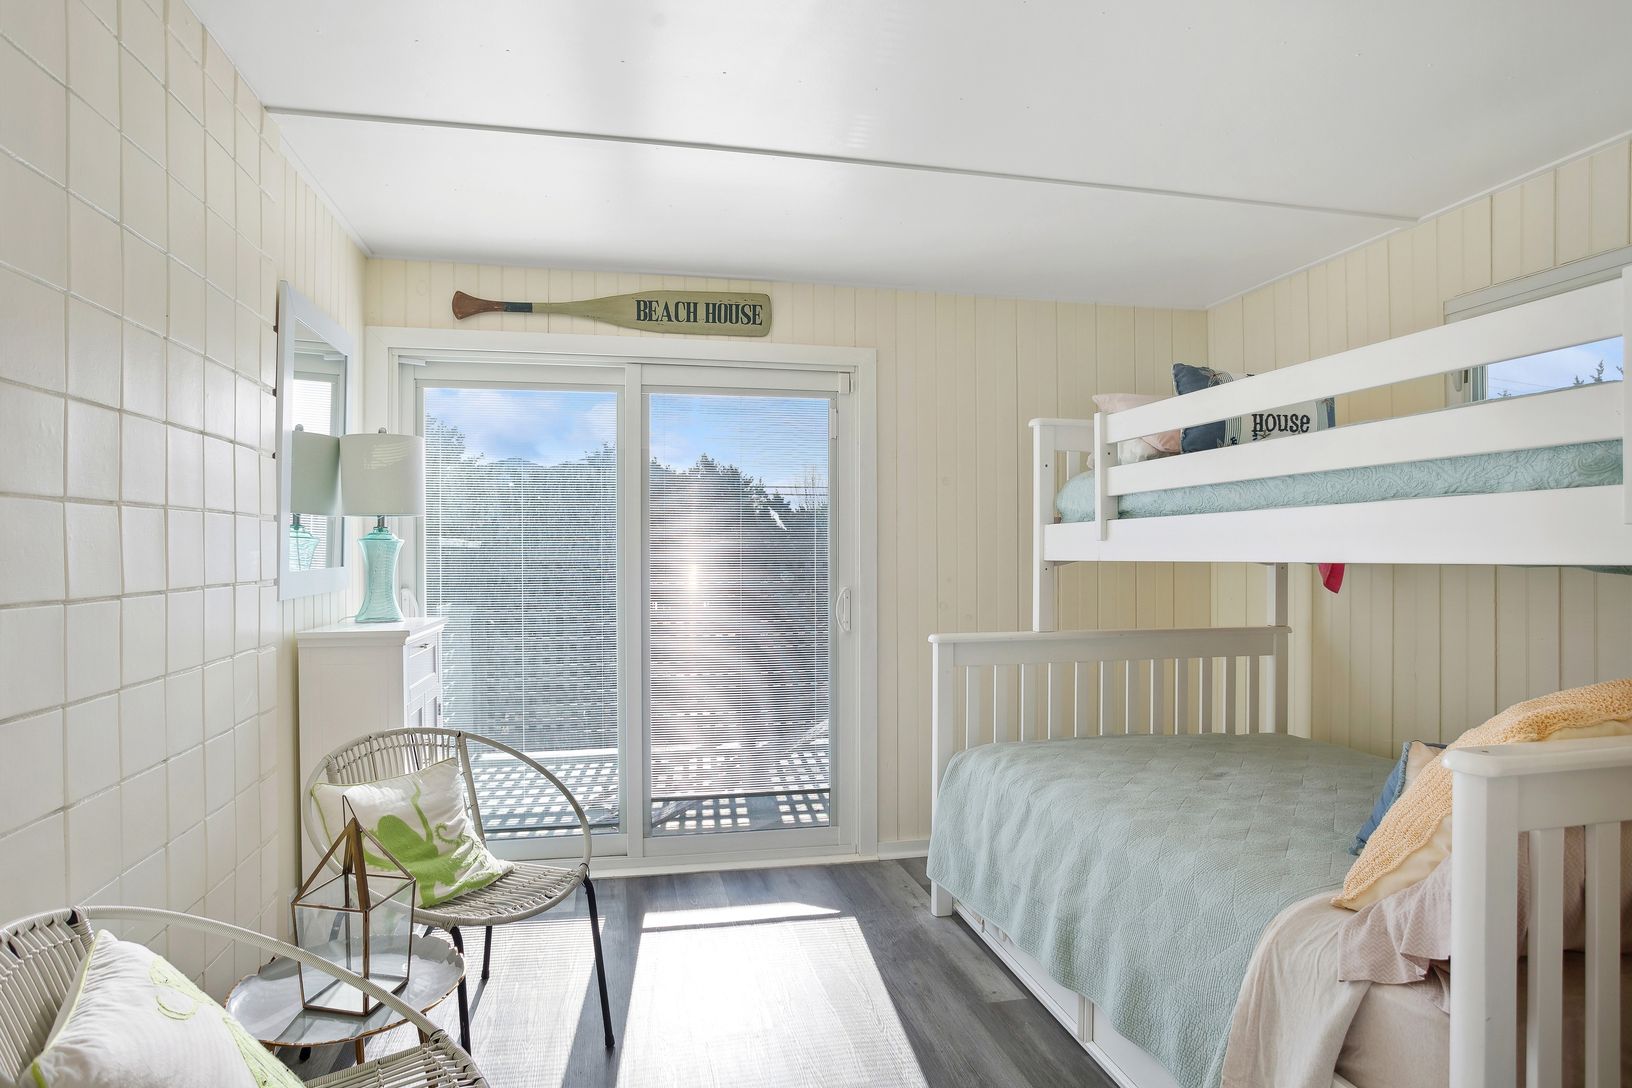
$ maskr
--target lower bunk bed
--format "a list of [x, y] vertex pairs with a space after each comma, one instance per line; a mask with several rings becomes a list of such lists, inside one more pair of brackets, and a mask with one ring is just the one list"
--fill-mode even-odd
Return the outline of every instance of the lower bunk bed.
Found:
[[[1447, 1013], [1443, 974], [1402, 986], [1340, 981], [1337, 965], [1351, 912], [1329, 905], [1355, 858], [1348, 852], [1395, 761], [1273, 731], [1274, 707], [1236, 723], [1204, 718], [1164, 681], [1242, 657], [1253, 674], [1277, 657], [1275, 631], [1205, 630], [935, 636], [934, 824], [929, 863], [934, 914], [960, 914], [1124, 1088], [1211, 1088], [1220, 1084], [1405, 1088], [1516, 1083], [1504, 1072], [1527, 1068], [1529, 1085], [1632, 1083], [1623, 1017], [1632, 1007], [1632, 977], [1621, 954], [1621, 880], [1612, 928], [1602, 917], [1606, 873], [1623, 871], [1618, 821], [1632, 818], [1632, 738], [1462, 748], [1445, 761], [1457, 779], [1454, 862], [1463, 869], [1450, 924], [1462, 945]], [[1525, 996], [1517, 948], [1520, 835], [1605, 823], [1617, 833], [1611, 860], [1595, 838], [1597, 931], [1585, 946], [1565, 938], [1531, 947], [1531, 963], [1558, 961]], [[1149, 715], [1099, 714], [1114, 704], [1104, 694], [1125, 680], [1120, 696], [1151, 677]], [[1550, 861], [1524, 871], [1540, 903], [1561, 897]], [[1455, 1031], [1464, 1052], [1481, 1056], [1451, 1079]], [[1100, 682], [1099, 705], [1081, 706], [1085, 674]], [[1551, 914], [1542, 913], [1529, 940], [1552, 941]]]

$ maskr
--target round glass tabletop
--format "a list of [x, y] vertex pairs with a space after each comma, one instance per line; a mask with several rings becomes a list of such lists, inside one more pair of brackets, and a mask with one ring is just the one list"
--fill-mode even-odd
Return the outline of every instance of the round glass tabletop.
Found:
[[[382, 1004], [365, 1016], [310, 1010], [303, 1006], [298, 963], [278, 956], [263, 966], [256, 974], [245, 977], [232, 990], [226, 1004], [227, 1011], [264, 1045], [307, 1048], [357, 1040], [400, 1026], [405, 1020], [397, 1013]], [[415, 936], [410, 945], [408, 981], [398, 996], [409, 1005], [427, 1013], [456, 988], [465, 971], [464, 959], [446, 940], [429, 936]]]

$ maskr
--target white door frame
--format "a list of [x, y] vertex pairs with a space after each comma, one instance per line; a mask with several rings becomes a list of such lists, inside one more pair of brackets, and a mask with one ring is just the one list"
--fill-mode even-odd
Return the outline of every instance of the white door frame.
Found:
[[[778, 831], [676, 838], [677, 848], [645, 856], [642, 835], [620, 836], [603, 848], [626, 853], [624, 867], [688, 865], [853, 854], [870, 857], [877, 851], [877, 639], [876, 352], [872, 349], [728, 341], [473, 330], [370, 327], [364, 333], [363, 427], [397, 431], [417, 425], [405, 412], [404, 363], [452, 360], [521, 365], [550, 363], [621, 368], [623, 392], [619, 440], [628, 449], [639, 448], [643, 433], [642, 366], [729, 369], [832, 371], [848, 386], [852, 411], [838, 413], [836, 498], [844, 517], [835, 517], [834, 557], [850, 565], [849, 632], [836, 636], [836, 710], [851, 728], [839, 730], [836, 822], [849, 841], [830, 845], [796, 843]], [[643, 661], [644, 591], [641, 578], [620, 578], [620, 672], [637, 676]], [[626, 757], [644, 773], [645, 753], [639, 723], [644, 685], [625, 684], [620, 691], [620, 726]], [[638, 571], [642, 563], [640, 533], [621, 533], [619, 567]], [[620, 495], [640, 495], [644, 486], [643, 467], [636, 458], [624, 458]], [[645, 819], [644, 807], [636, 813], [625, 796], [624, 820]]]

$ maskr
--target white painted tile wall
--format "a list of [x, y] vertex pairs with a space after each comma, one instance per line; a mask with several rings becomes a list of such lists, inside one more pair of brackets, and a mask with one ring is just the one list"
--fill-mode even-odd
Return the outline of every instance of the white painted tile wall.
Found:
[[[272, 580], [274, 312], [277, 280], [285, 277], [360, 335], [364, 257], [283, 157], [276, 128], [192, 13], [176, 0], [30, 0], [0, 4], [0, 752], [0, 860], [28, 878], [0, 883], [0, 920], [74, 901], [119, 901], [197, 911], [280, 932], [296, 874], [292, 632], [345, 614], [345, 593], [279, 605]], [[208, 941], [177, 938], [168, 950], [217, 992], [254, 958]]]

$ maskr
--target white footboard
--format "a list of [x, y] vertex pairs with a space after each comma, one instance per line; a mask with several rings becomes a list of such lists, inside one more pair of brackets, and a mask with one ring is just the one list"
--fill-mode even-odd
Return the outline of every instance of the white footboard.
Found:
[[[1451, 1082], [1454, 1088], [1509, 1088], [1521, 1082], [1534, 1088], [1562, 1083], [1562, 896], [1565, 828], [1584, 827], [1587, 864], [1585, 1084], [1596, 1086], [1618, 1085], [1620, 1065], [1621, 889], [1621, 822], [1632, 819], [1632, 740], [1621, 738], [1460, 749], [1446, 753], [1445, 764], [1453, 772]], [[1520, 835], [1528, 836], [1531, 914], [1527, 954], [1526, 1076], [1517, 1077], [1517, 896]]]
[[[1269, 627], [932, 635], [932, 804], [937, 804], [941, 779], [952, 756], [962, 749], [990, 742], [1042, 740], [1113, 733], [1169, 734], [1284, 730], [1285, 715], [1275, 678], [1289, 628]], [[953, 909], [951, 897], [936, 885], [930, 894], [933, 914], [946, 917]]]

